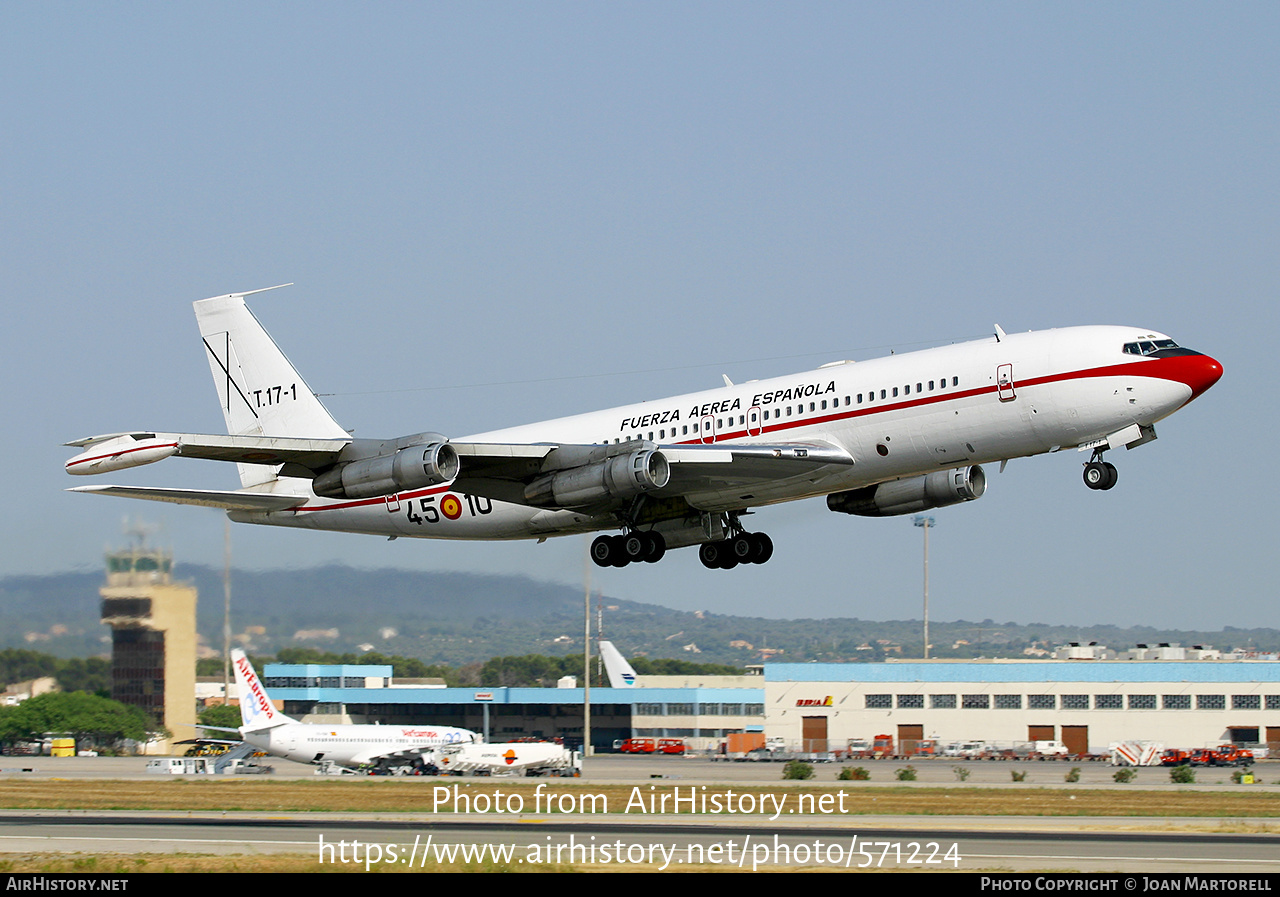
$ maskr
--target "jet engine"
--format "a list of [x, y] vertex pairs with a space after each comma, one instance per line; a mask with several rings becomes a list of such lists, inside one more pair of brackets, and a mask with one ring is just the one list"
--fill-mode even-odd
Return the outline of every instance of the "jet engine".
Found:
[[455, 449], [447, 442], [408, 446], [388, 455], [352, 461], [321, 474], [313, 480], [313, 489], [317, 495], [333, 498], [360, 498], [373, 497], [446, 483], [454, 479], [459, 473], [459, 458]]
[[827, 504], [831, 511], [870, 517], [890, 516], [913, 513], [973, 500], [981, 497], [985, 490], [985, 474], [979, 465], [969, 467], [935, 472], [925, 475], [828, 495]]
[[583, 507], [612, 500], [623, 500], [660, 489], [670, 480], [670, 468], [666, 457], [657, 449], [646, 449], [571, 468], [545, 476], [529, 484], [524, 491], [526, 501], [533, 506], [566, 508]]

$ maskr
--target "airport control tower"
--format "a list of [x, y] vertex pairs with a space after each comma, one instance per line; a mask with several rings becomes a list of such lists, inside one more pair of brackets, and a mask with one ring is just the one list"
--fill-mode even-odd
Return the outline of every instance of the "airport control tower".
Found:
[[169, 753], [172, 742], [195, 736], [196, 588], [172, 580], [172, 553], [146, 547], [144, 530], [136, 527], [129, 532], [133, 539], [131, 547], [107, 553], [107, 583], [101, 590], [101, 621], [112, 629], [112, 699], [141, 708], [170, 731], [172, 739], [148, 745], [148, 752]]

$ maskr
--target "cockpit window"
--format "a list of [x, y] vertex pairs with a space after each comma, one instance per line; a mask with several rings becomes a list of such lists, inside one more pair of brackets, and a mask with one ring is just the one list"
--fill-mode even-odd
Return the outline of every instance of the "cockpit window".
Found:
[[1193, 355], [1200, 354], [1193, 350], [1178, 346], [1174, 340], [1166, 338], [1157, 339], [1147, 338], [1124, 344], [1123, 349], [1124, 353], [1139, 356], [1161, 358], [1180, 355]]

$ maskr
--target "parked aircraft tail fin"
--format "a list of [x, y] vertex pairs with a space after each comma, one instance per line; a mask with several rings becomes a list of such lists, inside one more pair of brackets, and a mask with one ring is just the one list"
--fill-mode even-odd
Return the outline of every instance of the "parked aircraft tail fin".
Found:
[[242, 723], [241, 731], [245, 733], [269, 729], [295, 721], [275, 708], [267, 694], [265, 689], [243, 651], [235, 648], [232, 652], [232, 663], [234, 668], [241, 711]]
[[599, 646], [611, 687], [619, 688], [626, 687], [634, 687], [636, 674], [634, 670], [611, 641], [600, 641]]

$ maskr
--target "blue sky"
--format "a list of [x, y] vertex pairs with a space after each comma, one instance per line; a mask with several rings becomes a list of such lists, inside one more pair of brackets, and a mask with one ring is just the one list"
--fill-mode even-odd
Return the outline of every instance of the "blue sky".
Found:
[[[1227, 374], [1211, 392], [1159, 427], [1160, 441], [1116, 457], [1121, 485], [1107, 494], [1084, 489], [1075, 453], [1013, 461], [980, 502], [939, 511], [931, 545], [931, 606], [936, 619], [1276, 626], [1272, 447], [1277, 440], [1274, 358], [1278, 272], [1280, 9], [1273, 4], [624, 3], [130, 4], [9, 4], [0, 16], [0, 263], [6, 293], [0, 345], [11, 434], [0, 574], [97, 567], [128, 514], [160, 523], [180, 562], [221, 563], [223, 519], [215, 512], [66, 494], [65, 440], [131, 428], [220, 433], [222, 424], [189, 302], [293, 280], [297, 286], [256, 298], [253, 309], [342, 424], [365, 436], [478, 431], [741, 380], [990, 334], [996, 321], [1009, 331], [1090, 323], [1148, 326], [1219, 358]], [[685, 550], [654, 566], [591, 572], [605, 593], [677, 607], [764, 616], [918, 617], [921, 536], [908, 519], [848, 519], [814, 500], [765, 510], [753, 520], [778, 546], [768, 566], [708, 572]], [[579, 584], [586, 542], [465, 545], [236, 527], [235, 560], [248, 568], [321, 564], [516, 572]], [[114, 482], [231, 488], [237, 480], [227, 465], [173, 460], [104, 478]]]

